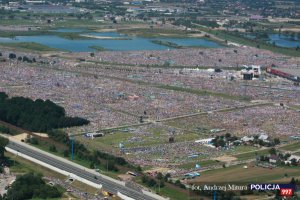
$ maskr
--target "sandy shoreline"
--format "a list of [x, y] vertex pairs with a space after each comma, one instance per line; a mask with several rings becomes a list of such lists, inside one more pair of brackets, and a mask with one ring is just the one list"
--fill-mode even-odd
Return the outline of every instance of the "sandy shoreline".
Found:
[[127, 40], [131, 38], [114, 37], [106, 36], [100, 36], [92, 35], [84, 34], [79, 35], [81, 36], [91, 38], [100, 39], [115, 40]]

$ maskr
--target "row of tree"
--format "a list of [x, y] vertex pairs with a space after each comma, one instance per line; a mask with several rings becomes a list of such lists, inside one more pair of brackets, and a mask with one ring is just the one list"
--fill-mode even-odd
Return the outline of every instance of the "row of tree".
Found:
[[19, 127], [32, 131], [38, 131], [45, 132], [54, 129], [66, 127], [79, 126], [84, 125], [89, 123], [89, 121], [85, 119], [77, 117], [68, 117], [65, 115], [65, 111], [63, 107], [57, 105], [49, 100], [43, 101], [45, 100], [38, 99], [34, 101], [28, 98], [20, 97], [15, 97], [9, 98], [4, 92], [0, 92], [0, 120], [4, 121]]
[[[90, 168], [96, 168], [101, 166], [106, 169], [110, 171], [119, 171], [118, 166], [124, 166], [139, 171], [142, 169], [134, 167], [130, 164], [122, 157], [115, 156], [111, 154], [97, 150], [98, 151], [91, 151], [86, 148], [86, 146], [78, 141], [74, 141], [74, 154], [77, 158], [82, 160], [86, 160], [90, 162]], [[67, 133], [66, 133], [62, 130], [51, 130], [47, 132], [50, 139], [52, 139], [57, 142], [68, 146], [71, 147], [70, 142], [71, 142], [69, 137]], [[70, 147], [69, 150], [64, 150], [63, 154], [64, 154], [65, 157], [68, 157], [71, 151]], [[56, 147], [52, 145], [52, 146], [49, 147], [49, 150], [55, 152], [57, 151]]]

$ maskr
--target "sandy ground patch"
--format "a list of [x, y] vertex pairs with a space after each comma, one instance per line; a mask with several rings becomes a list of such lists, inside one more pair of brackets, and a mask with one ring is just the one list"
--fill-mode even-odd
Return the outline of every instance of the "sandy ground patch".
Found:
[[17, 135], [11, 137], [18, 141], [25, 140], [28, 136], [28, 134], [27, 133], [24, 133]]
[[203, 33], [199, 33], [195, 34], [188, 34], [189, 37], [204, 37], [206, 35]]
[[114, 32], [117, 30], [115, 29], [98, 29], [94, 31], [98, 32]]
[[275, 19], [269, 18], [268, 21], [273, 22], [281, 22], [296, 21], [300, 21], [300, 19], [296, 19], [286, 18], [273, 18]]
[[[300, 27], [298, 28], [294, 27], [296, 28], [282, 28], [281, 31], [283, 32], [287, 31], [300, 32]], [[274, 29], [277, 31], [279, 31], [279, 29]]]
[[217, 160], [221, 162], [231, 162], [237, 160], [237, 158], [231, 156], [223, 155], [225, 156], [218, 157], [213, 160]]
[[129, 181], [133, 179], [133, 176], [126, 174], [121, 174], [123, 175], [118, 175], [118, 178], [123, 181]]
[[169, 168], [154, 168], [152, 169], [144, 171], [147, 173], [152, 173], [156, 172], [159, 173], [157, 172], [166, 173], [170, 172], [170, 169]]
[[34, 132], [33, 134], [39, 136], [39, 137], [48, 138], [48, 134], [44, 133], [38, 133]]

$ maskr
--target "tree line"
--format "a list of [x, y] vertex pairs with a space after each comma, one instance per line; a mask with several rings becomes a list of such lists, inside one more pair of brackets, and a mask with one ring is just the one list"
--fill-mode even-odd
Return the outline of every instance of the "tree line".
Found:
[[0, 120], [1, 120], [14, 125], [25, 129], [30, 131], [41, 132], [45, 132], [54, 129], [68, 127], [85, 125], [89, 123], [89, 121], [85, 119], [78, 117], [69, 117], [65, 115], [65, 111], [63, 107], [57, 105], [49, 100], [43, 101], [45, 100], [38, 99], [34, 101], [28, 98], [20, 97], [15, 97], [9, 98], [4, 92], [0, 92]]
[[[129, 163], [122, 157], [115, 156], [111, 154], [97, 150], [95, 151], [91, 151], [86, 148], [86, 146], [78, 141], [74, 141], [74, 154], [78, 159], [82, 160], [86, 160], [90, 162], [90, 168], [96, 168], [101, 166], [106, 169], [110, 171], [119, 171], [119, 170], [118, 166], [122, 166], [130, 168], [139, 171], [141, 171], [140, 167], [137, 167], [133, 166]], [[51, 130], [47, 132], [47, 133], [50, 139], [51, 139], [62, 144], [66, 145], [70, 148], [66, 150], [63, 153], [65, 157], [68, 157], [71, 151], [70, 139], [68, 135], [68, 134], [61, 130]], [[55, 149], [57, 148], [52, 145], [49, 149], [51, 151], [58, 151]], [[102, 161], [103, 163], [100, 162]]]

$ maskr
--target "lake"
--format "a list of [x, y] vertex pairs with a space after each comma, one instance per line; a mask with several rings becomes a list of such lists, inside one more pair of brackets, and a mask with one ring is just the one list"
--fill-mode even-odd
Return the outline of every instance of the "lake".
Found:
[[153, 43], [152, 40], [156, 40], [167, 41], [174, 43], [181, 46], [201, 47], [218, 48], [223, 46], [215, 42], [206, 39], [196, 38], [168, 38], [164, 37], [160, 38], [146, 38], [140, 37], [128, 36], [114, 32], [87, 32], [86, 30], [78, 29], [72, 29], [62, 28], [60, 29], [52, 30], [53, 32], [72, 33], [77, 33], [84, 32], [81, 34], [92, 36], [98, 37], [99, 38], [79, 39], [71, 40], [60, 37], [55, 35], [56, 34], [29, 36], [18, 36], [13, 39], [0, 37], [0, 43], [11, 42], [33, 42], [48, 46], [48, 47], [74, 52], [85, 52], [96, 51], [90, 47], [95, 46], [102, 47], [105, 49], [115, 51], [124, 51], [147, 50], [162, 50], [173, 49], [170, 47]]
[[[275, 43], [275, 45], [281, 47], [292, 48], [296, 48], [298, 45], [300, 48], [300, 38], [295, 36], [296, 37], [290, 37], [289, 35], [277, 34], [268, 34], [268, 37], [265, 41], [271, 44], [273, 44], [274, 41]], [[250, 39], [256, 39], [256, 35], [254, 34], [249, 33], [245, 34], [242, 34], [242, 36], [243, 36]]]
[[275, 42], [275, 45], [282, 47], [295, 48], [298, 46], [300, 47], [300, 38], [294, 37], [294, 38], [284, 35], [274, 34], [270, 34], [269, 37], [270, 41], [268, 42], [272, 43]]

